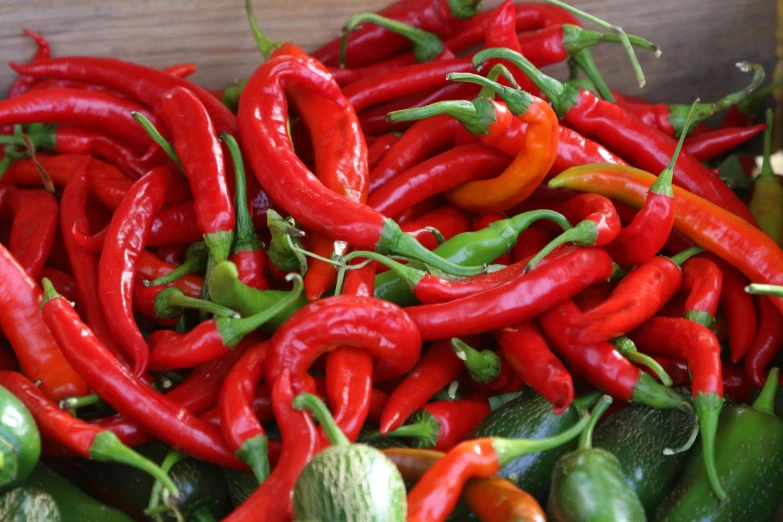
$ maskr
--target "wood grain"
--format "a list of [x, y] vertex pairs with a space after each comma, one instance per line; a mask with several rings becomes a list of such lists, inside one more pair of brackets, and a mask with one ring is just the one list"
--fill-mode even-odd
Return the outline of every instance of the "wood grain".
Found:
[[[0, 4], [0, 62], [25, 61], [32, 55], [35, 46], [21, 34], [24, 26], [39, 31], [49, 39], [55, 56], [78, 55], [112, 56], [158, 67], [193, 61], [200, 69], [192, 79], [209, 88], [219, 88], [252, 72], [260, 60], [248, 28], [241, 0], [3, 0]], [[743, 59], [763, 63], [771, 76], [774, 65], [775, 3], [767, 0], [574, 0], [573, 4], [624, 27], [626, 31], [651, 39], [663, 47], [663, 56], [657, 59], [642, 51], [639, 55], [648, 80], [643, 95], [659, 101], [689, 102], [698, 95], [704, 101], [714, 99], [745, 84], [749, 78], [735, 70], [733, 64]], [[262, 27], [272, 39], [293, 40], [307, 49], [312, 49], [334, 36], [348, 16], [362, 10], [373, 10], [388, 4], [390, 0], [255, 0], [255, 9]], [[627, 59], [618, 45], [605, 45], [594, 50], [596, 61], [612, 87], [638, 94]], [[12, 70], [0, 66], [0, 91], [4, 91], [15, 76]], [[500, 0], [486, 0], [486, 9], [497, 5]]]

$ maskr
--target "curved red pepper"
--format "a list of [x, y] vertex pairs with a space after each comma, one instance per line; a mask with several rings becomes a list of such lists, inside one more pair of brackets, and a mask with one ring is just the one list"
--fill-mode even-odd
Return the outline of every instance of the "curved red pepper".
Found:
[[[7, 94], [7, 98], [12, 98], [28, 92], [35, 84], [41, 82], [40, 78], [24, 75], [20, 75], [11, 85]], [[50, 55], [50, 46], [46, 39], [40, 35], [29, 29], [24, 29], [24, 33], [29, 37], [33, 39], [37, 48], [31, 62], [35, 62], [47, 60]]]
[[114, 166], [131, 179], [137, 179], [144, 175], [148, 169], [143, 166], [135, 153], [119, 141], [102, 133], [80, 127], [58, 126], [54, 132], [55, 151], [61, 154], [87, 154], [95, 156]]
[[712, 160], [721, 155], [746, 142], [759, 134], [763, 133], [767, 127], [765, 123], [752, 126], [734, 127], [723, 128], [701, 134], [697, 136], [689, 136], [686, 140], [683, 147], [686, 152], [699, 161], [703, 162]]
[[768, 297], [758, 296], [756, 301], [758, 313], [758, 329], [745, 358], [744, 367], [745, 374], [750, 381], [757, 386], [763, 386], [767, 376], [767, 367], [783, 347], [783, 319], [780, 313]]
[[436, 208], [419, 217], [401, 224], [401, 230], [413, 237], [429, 250], [434, 250], [439, 244], [438, 238], [434, 235], [430, 229], [435, 229], [447, 240], [460, 233], [470, 231], [470, 220], [464, 212], [453, 206], [448, 204]]
[[682, 265], [682, 291], [687, 294], [684, 309], [685, 317], [708, 327], [714, 322], [723, 286], [723, 274], [717, 264], [710, 260], [696, 257], [688, 260]]
[[368, 145], [368, 168], [373, 169], [378, 165], [392, 146], [399, 140], [400, 136], [392, 132], [384, 134], [377, 139], [370, 145]]
[[57, 200], [49, 193], [44, 190], [13, 190], [8, 199], [13, 217], [8, 245], [9, 250], [19, 263], [33, 279], [37, 279], [52, 249], [57, 229], [59, 213], [59, 206]]
[[379, 381], [391, 379], [409, 371], [418, 359], [421, 347], [421, 337], [415, 325], [401, 308], [391, 303], [368, 297], [348, 296], [336, 296], [314, 302], [296, 312], [277, 330], [272, 338], [266, 373], [267, 382], [274, 382], [285, 367], [291, 370], [293, 385], [297, 391], [314, 389], [313, 379], [306, 373], [317, 357], [339, 346], [351, 346], [361, 348], [374, 356], [374, 380]]
[[574, 394], [573, 383], [570, 375], [558, 358], [551, 351], [542, 333], [534, 321], [529, 320], [492, 332], [499, 345], [499, 352], [503, 353], [510, 366], [527, 384], [551, 403], [555, 413], [560, 414], [568, 408], [573, 400]]
[[127, 194], [115, 213], [109, 226], [99, 263], [98, 282], [99, 296], [106, 316], [111, 318], [109, 327], [115, 339], [131, 357], [133, 361], [133, 370], [136, 375], [143, 375], [149, 363], [149, 348], [133, 317], [132, 295], [137, 265], [146, 244], [146, 238], [150, 232], [155, 214], [162, 208], [166, 186], [165, 177], [154, 171], [136, 182]]
[[729, 346], [731, 354], [731, 362], [735, 363], [741, 360], [751, 348], [757, 331], [757, 311], [752, 296], [745, 291], [747, 281], [739, 270], [714, 254], [706, 254], [705, 257], [716, 263], [722, 272], [723, 281], [719, 303], [719, 307], [724, 311], [728, 325], [729, 339]]

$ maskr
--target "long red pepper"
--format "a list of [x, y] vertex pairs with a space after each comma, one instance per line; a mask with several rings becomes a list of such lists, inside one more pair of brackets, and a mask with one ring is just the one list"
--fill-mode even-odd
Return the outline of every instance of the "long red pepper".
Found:
[[501, 285], [470, 296], [444, 303], [421, 305], [407, 308], [406, 312], [418, 327], [424, 340], [432, 340], [473, 334], [501, 328], [529, 319], [578, 293], [595, 282], [608, 279], [613, 271], [611, 259], [604, 251], [596, 248], [567, 248], [553, 254], [540, 263], [536, 269]]
[[[504, 49], [487, 49], [474, 56], [473, 60], [477, 65], [490, 58], [500, 58], [511, 62], [525, 72], [552, 102], [556, 111], [566, 124], [589, 137], [593, 136], [599, 139], [615, 152], [632, 159], [634, 164], [646, 170], [661, 171], [674, 155], [676, 144], [673, 138], [645, 125], [637, 118], [616, 105], [600, 99], [588, 91], [571, 87], [543, 74], [521, 55]], [[687, 154], [681, 154], [673, 173], [674, 183], [720, 206], [753, 224], [754, 220], [748, 209], [735, 194], [708, 169]]]
[[[456, 505], [465, 483], [472, 478], [488, 478], [495, 474], [513, 459], [529, 453], [541, 451], [559, 446], [579, 435], [586, 427], [590, 418], [586, 414], [573, 426], [554, 437], [534, 440], [527, 440], [492, 438], [484, 438], [465, 441], [459, 444], [437, 461], [432, 466], [421, 478], [408, 495], [407, 522], [443, 522]], [[449, 476], [449, 480], [442, 479]]]
[[589, 344], [616, 338], [637, 327], [655, 315], [669, 299], [673, 297], [680, 288], [682, 281], [680, 265], [689, 257], [702, 251], [699, 247], [682, 252], [673, 258], [656, 257], [634, 269], [620, 281], [606, 301], [572, 320], [567, 334], [575, 344]]
[[79, 317], [67, 301], [56, 294], [50, 287], [44, 297], [41, 308], [44, 320], [66, 358], [80, 374], [84, 375], [91, 389], [118, 411], [142, 424], [150, 433], [177, 449], [206, 461], [231, 468], [242, 469], [242, 463], [232, 454], [223, 441], [219, 430], [199, 420], [176, 403], [168, 399], [138, 379], [111, 355]]
[[8, 247], [12, 254], [33, 279], [37, 279], [48, 257], [53, 245], [57, 228], [59, 213], [59, 206], [57, 200], [48, 192], [44, 190], [20, 190], [13, 193], [9, 199], [11, 210], [14, 215]]
[[59, 400], [65, 397], [80, 396], [88, 393], [88, 387], [80, 375], [70, 367], [40, 316], [39, 308], [42, 292], [34, 280], [30, 278], [6, 248], [0, 244], [0, 304], [5, 313], [0, 314], [0, 329], [9, 342], [25, 374], [30, 378], [40, 382], [40, 388], [46, 396], [54, 400]]
[[146, 243], [155, 214], [162, 208], [166, 185], [164, 177], [154, 171], [136, 182], [120, 204], [110, 223], [99, 263], [98, 282], [99, 296], [106, 316], [111, 318], [109, 327], [115, 339], [131, 357], [133, 361], [133, 370], [136, 375], [143, 374], [149, 363], [149, 348], [133, 317], [132, 300], [133, 285], [136, 275], [136, 268]]
[[[29, 29], [24, 29], [24, 33], [29, 37], [33, 39], [37, 48], [30, 62], [35, 62], [47, 60], [50, 56], [50, 48], [49, 44], [45, 38]], [[36, 83], [40, 82], [40, 78], [24, 75], [20, 75], [11, 85], [7, 94], [7, 98], [12, 98], [28, 92]]]
[[[205, 106], [218, 132], [234, 133], [236, 129], [236, 119], [229, 109], [207, 91], [189, 81], [149, 67], [110, 58], [84, 57], [65, 57], [51, 59], [27, 65], [10, 64], [12, 68], [21, 74], [43, 77], [73, 80], [106, 86], [127, 94], [150, 107], [154, 107], [161, 96], [167, 91], [178, 86], [185, 87], [195, 93]], [[128, 128], [141, 129], [137, 124], [131, 124]]]
[[[314, 302], [296, 312], [277, 330], [272, 338], [266, 369], [267, 382], [273, 382], [286, 367], [291, 370], [293, 385], [297, 391], [314, 389], [313, 378], [306, 373], [318, 356], [340, 346], [360, 347], [374, 356], [374, 381], [383, 381], [399, 376], [410, 370], [418, 359], [421, 347], [421, 338], [415, 325], [399, 307], [391, 303], [368, 297], [350, 296], [336, 296]], [[367, 329], [366, 324], [373, 324], [373, 329]]]
[[767, 376], [767, 367], [783, 347], [783, 321], [780, 313], [766, 296], [758, 296], [756, 300], [759, 322], [759, 326], [751, 346], [746, 355], [744, 365], [745, 376], [756, 386], [762, 386]]
[[684, 317], [709, 328], [715, 320], [723, 285], [723, 274], [715, 262], [698, 257], [687, 260], [682, 266], [682, 291], [687, 295], [684, 308]]
[[697, 136], [690, 137], [686, 140], [683, 148], [691, 156], [701, 162], [709, 161], [719, 156], [748, 141], [768, 128], [765, 123], [752, 126], [746, 127], [731, 127], [723, 128], [705, 133]]
[[507, 361], [514, 371], [522, 377], [525, 383], [550, 402], [556, 414], [560, 414], [566, 410], [572, 402], [574, 395], [573, 383], [570, 375], [558, 358], [553, 354], [540, 330], [534, 321], [529, 320], [492, 332], [499, 345], [499, 351], [504, 354]]
[[628, 335], [641, 351], [655, 356], [672, 357], [687, 360], [692, 377], [692, 387], [693, 405], [699, 420], [704, 462], [711, 487], [721, 501], [727, 497], [720, 483], [715, 465], [715, 437], [718, 427], [718, 421], [723, 403], [723, 382], [720, 355], [720, 344], [714, 335], [704, 326], [686, 319], [657, 317], [651, 319]]
[[384, 408], [380, 421], [380, 431], [384, 434], [401, 426], [412, 414], [426, 403], [439, 391], [465, 371], [464, 363], [454, 355], [449, 339], [436, 342], [427, 350], [423, 354], [412, 370], [391, 394]]
[[247, 499], [222, 522], [249, 522], [257, 519], [261, 512], [267, 520], [286, 520], [291, 518], [292, 509], [291, 500], [294, 485], [299, 474], [306, 464], [320, 449], [320, 442], [315, 425], [309, 413], [296, 410], [291, 406], [295, 395], [288, 369], [284, 369], [272, 385], [272, 404], [283, 442], [282, 452], [277, 465], [265, 482], [250, 495]]
[[411, 257], [458, 275], [474, 275], [484, 270], [480, 267], [459, 267], [445, 261], [424, 248], [417, 242], [400, 231], [397, 225], [365, 205], [348, 200], [329, 190], [318, 182], [291, 150], [285, 122], [276, 115], [287, 112], [287, 104], [284, 90], [289, 81], [311, 88], [348, 111], [348, 103], [333, 80], [324, 72], [311, 70], [303, 59], [283, 55], [262, 65], [249, 80], [239, 108], [240, 135], [243, 142], [252, 143], [253, 152], [249, 158], [259, 182], [277, 203], [281, 204], [296, 220], [310, 230], [319, 232], [336, 240], [344, 240], [359, 248], [371, 247], [382, 253], [394, 253]]
[[141, 112], [154, 122], [158, 120], [142, 106], [132, 101], [118, 98], [109, 94], [71, 89], [51, 89], [31, 92], [0, 102], [0, 124], [56, 123], [87, 126], [113, 136], [128, 144], [140, 153], [146, 150], [152, 141], [131, 116], [131, 112]]
[[381, 136], [370, 145], [368, 143], [368, 168], [371, 169], [375, 168], [385, 156], [391, 147], [399, 140], [400, 136], [398, 133], [390, 132]]

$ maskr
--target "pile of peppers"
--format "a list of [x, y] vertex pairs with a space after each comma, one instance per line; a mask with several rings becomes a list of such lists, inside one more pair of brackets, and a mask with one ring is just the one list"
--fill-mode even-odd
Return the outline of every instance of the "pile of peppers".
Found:
[[[771, 116], [755, 121], [780, 81], [766, 82], [763, 67], [749, 61], [736, 65], [750, 76], [747, 87], [715, 101], [665, 105], [610, 89], [592, 59], [593, 46], [620, 43], [641, 87], [645, 80], [634, 51], [660, 53], [655, 44], [557, 0], [535, 3], [506, 1], [482, 12], [480, 0], [404, 0], [348, 19], [338, 37], [312, 52], [265, 36], [247, 0], [246, 15], [261, 56], [251, 76], [215, 92], [187, 79], [198, 67], [188, 62], [160, 70], [116, 59], [86, 56], [54, 57], [45, 38], [26, 29], [38, 48], [29, 62], [9, 64], [18, 74], [0, 110], [0, 520], [23, 520], [336, 521], [614, 521], [770, 520], [783, 497], [783, 421], [775, 415], [783, 325], [783, 184], [772, 168]], [[549, 77], [540, 68], [565, 61], [569, 78]], [[760, 173], [748, 152], [763, 145]]]

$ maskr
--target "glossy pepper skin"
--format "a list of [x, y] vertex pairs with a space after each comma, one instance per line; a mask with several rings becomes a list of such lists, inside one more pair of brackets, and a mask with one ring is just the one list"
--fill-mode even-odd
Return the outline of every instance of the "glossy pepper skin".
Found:
[[139, 422], [152, 434], [173, 447], [207, 461], [241, 470], [243, 465], [228, 449], [218, 429], [204, 423], [180, 406], [138, 379], [111, 355], [79, 317], [67, 301], [58, 296], [50, 296], [41, 309], [44, 320], [67, 360], [77, 368], [80, 374], [86, 376], [91, 389], [118, 411]]
[[149, 363], [149, 348], [133, 318], [132, 295], [137, 266], [151, 228], [154, 215], [162, 208], [166, 186], [165, 179], [157, 173], [152, 172], [135, 183], [114, 214], [109, 225], [103, 251], [99, 260], [98, 285], [99, 295], [105, 314], [110, 317], [109, 328], [117, 341], [133, 360], [133, 370], [136, 375], [143, 374]]
[[[349, 296], [335, 296], [312, 303], [293, 314], [275, 333], [271, 340], [266, 369], [266, 380], [272, 383], [286, 367], [290, 370], [292, 384], [295, 390], [314, 390], [313, 378], [306, 373], [318, 356], [340, 346], [351, 346], [363, 349], [374, 356], [374, 380], [381, 381], [399, 376], [410, 370], [418, 359], [421, 348], [421, 337], [415, 324], [402, 309], [393, 304], [369, 297]], [[370, 331], [366, 327], [367, 323], [375, 326]]]
[[[10, 238], [8, 244], [9, 250], [32, 278], [37, 280], [51, 251], [54, 241], [57, 228], [59, 213], [59, 206], [57, 201], [51, 194], [44, 190], [17, 190], [8, 198], [13, 216]], [[7, 187], [10, 191], [13, 187]]]
[[[42, 81], [38, 78], [21, 74], [11, 85], [7, 94], [7, 98], [11, 98], [27, 92], [37, 83]], [[50, 56], [50, 46], [47, 40], [40, 35], [29, 29], [24, 29], [24, 33], [29, 37], [33, 39], [37, 48], [31, 62], [47, 60]]]
[[757, 296], [756, 302], [758, 311], [759, 325], [756, 335], [744, 361], [745, 376], [756, 386], [763, 385], [766, 375], [766, 369], [783, 347], [783, 319], [780, 313], [767, 296]]
[[728, 501], [721, 502], [712, 491], [702, 463], [701, 445], [692, 454], [685, 472], [678, 486], [663, 502], [656, 513], [656, 519], [662, 522], [689, 521], [696, 518], [709, 521], [728, 520], [768, 520], [776, 510], [783, 488], [781, 477], [783, 462], [783, 421], [774, 415], [774, 398], [777, 387], [778, 371], [772, 370], [761, 394], [752, 406], [740, 405], [729, 406], [721, 415], [720, 426], [716, 438], [716, 447], [721, 448], [716, 457], [717, 470], [721, 483], [725, 485]]
[[[502, 58], [511, 61], [525, 72], [553, 103], [555, 110], [564, 122], [589, 137], [595, 136], [617, 153], [632, 158], [634, 165], [651, 171], [661, 171], [672, 158], [676, 145], [674, 139], [645, 125], [637, 118], [616, 105], [605, 101], [583, 89], [578, 90], [544, 75], [522, 56], [517, 53], [494, 49], [488, 49], [474, 56], [474, 62], [478, 64], [489, 58]], [[755, 224], [755, 220], [747, 208], [732, 191], [704, 166], [685, 153], [679, 159], [674, 169], [674, 183], [732, 212], [749, 223]]]
[[722, 291], [723, 283], [723, 274], [716, 263], [710, 260], [696, 257], [687, 260], [682, 266], [682, 290], [686, 295], [684, 317], [709, 328], [715, 320]]
[[767, 128], [765, 124], [759, 124], [752, 126], [747, 126], [722, 128], [696, 136], [689, 137], [685, 142], [684, 149], [691, 156], [701, 162], [709, 161], [721, 155], [750, 140], [762, 132]]
[[8, 340], [24, 372], [29, 378], [40, 381], [40, 389], [45, 395], [53, 400], [59, 400], [65, 397], [80, 396], [89, 393], [87, 385], [79, 374], [69, 365], [40, 316], [39, 306], [43, 293], [35, 281], [29, 276], [5, 247], [0, 244], [0, 305], [4, 311], [0, 316], [0, 329]]
[[405, 310], [419, 329], [424, 340], [432, 340], [473, 334], [504, 327], [531, 318], [571, 297], [595, 282], [609, 278], [612, 272], [612, 262], [602, 249], [591, 248], [563, 249], [547, 258], [531, 272], [523, 274], [504, 284], [470, 296], [448, 302], [410, 307]]
[[[783, 251], [765, 234], [744, 220], [701, 198], [684, 190], [674, 187], [675, 205], [675, 219], [674, 228], [699, 245], [735, 267], [753, 282], [768, 284], [783, 284]], [[550, 181], [551, 187], [563, 187], [598, 193], [636, 208], [641, 207], [647, 191], [656, 178], [650, 174], [639, 170], [628, 171], [609, 165], [593, 165], [571, 169]], [[779, 310], [783, 308], [783, 300], [772, 298]], [[724, 290], [728, 281], [724, 272]]]

